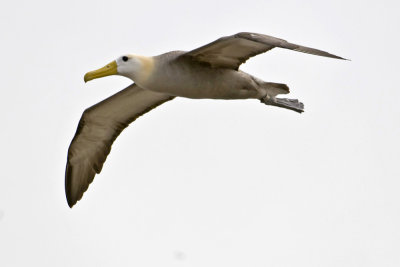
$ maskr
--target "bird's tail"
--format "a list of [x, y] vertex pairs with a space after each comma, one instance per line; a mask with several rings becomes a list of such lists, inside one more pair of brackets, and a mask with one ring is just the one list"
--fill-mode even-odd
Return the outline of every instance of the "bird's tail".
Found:
[[275, 95], [282, 94], [287, 94], [290, 92], [289, 87], [285, 84], [269, 82], [262, 82], [261, 85], [263, 88], [267, 89], [268, 95], [277, 96]]
[[263, 98], [262, 97], [261, 102], [266, 104], [269, 105], [275, 106], [288, 109], [300, 113], [304, 112], [304, 104], [296, 99], [279, 98], [271, 97], [266, 96], [266, 97]]
[[252, 76], [253, 80], [260, 86], [260, 88], [265, 90], [266, 95], [261, 100], [262, 103], [273, 106], [284, 108], [295, 111], [299, 113], [304, 112], [304, 104], [300, 102], [296, 99], [280, 98], [276, 98], [276, 95], [283, 94], [287, 94], [290, 92], [289, 87], [285, 84], [269, 82], [265, 82], [257, 78]]
[[252, 76], [251, 77], [255, 83], [259, 86], [260, 91], [264, 92], [270, 96], [271, 96], [275, 97], [276, 95], [283, 94], [287, 94], [290, 92], [289, 88], [286, 84], [270, 82], [266, 82], [256, 77]]

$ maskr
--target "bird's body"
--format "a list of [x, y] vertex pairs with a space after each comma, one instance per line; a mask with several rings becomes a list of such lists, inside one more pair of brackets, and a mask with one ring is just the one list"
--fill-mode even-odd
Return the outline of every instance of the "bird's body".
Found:
[[212, 99], [258, 99], [265, 104], [285, 108], [301, 113], [304, 108], [303, 104], [295, 99], [277, 98], [277, 94], [289, 94], [289, 88], [284, 84], [263, 81], [239, 70], [239, 66], [251, 57], [269, 50], [275, 47], [279, 47], [331, 58], [344, 59], [320, 50], [293, 44], [281, 39], [265, 35], [245, 32], [221, 38], [209, 44], [188, 52], [180, 51], [173, 51], [158, 56], [150, 57], [129, 54], [121, 57], [98, 70], [87, 73], [84, 79], [86, 81], [110, 75], [121, 75], [129, 78], [136, 83], [84, 111], [77, 130], [69, 149], [66, 171], [66, 192], [68, 204], [71, 208], [82, 196], [92, 181], [96, 173], [99, 173], [115, 139], [135, 119], [159, 105], [176, 97], [183, 97], [195, 99], [207, 98]]
[[174, 51], [154, 57], [154, 67], [156, 70], [152, 75], [155, 79], [147, 79], [142, 81], [136, 82], [142, 88], [157, 92], [164, 93], [171, 95], [197, 99], [205, 98], [214, 99], [239, 99], [256, 98], [259, 94], [255, 83], [251, 76], [243, 72], [225, 68], [214, 69], [207, 65], [182, 56], [186, 52]]

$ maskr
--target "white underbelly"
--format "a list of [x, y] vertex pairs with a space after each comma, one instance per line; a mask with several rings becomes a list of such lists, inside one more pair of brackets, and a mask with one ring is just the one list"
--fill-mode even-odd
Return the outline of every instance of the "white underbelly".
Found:
[[174, 73], [167, 73], [161, 76], [156, 80], [150, 79], [151, 81], [142, 85], [146, 89], [162, 93], [183, 97], [198, 99], [204, 98], [215, 99], [240, 99], [255, 98], [258, 96], [258, 92], [253, 84], [250, 84], [242, 72], [240, 73], [229, 70], [215, 70], [217, 74], [208, 75], [205, 73], [187, 73], [185, 76], [182, 72], [175, 76]]

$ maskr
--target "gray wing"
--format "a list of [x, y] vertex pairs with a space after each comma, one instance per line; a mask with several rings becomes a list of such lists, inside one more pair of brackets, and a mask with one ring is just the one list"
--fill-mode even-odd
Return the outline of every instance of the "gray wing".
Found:
[[100, 172], [113, 143], [120, 133], [132, 122], [140, 116], [165, 102], [173, 99], [175, 97], [146, 90], [145, 90], [134, 84], [95, 105], [85, 110], [81, 118], [75, 135], [69, 147], [65, 178], [65, 188], [68, 205], [71, 207], [80, 199], [94, 178], [95, 174]]
[[181, 56], [186, 56], [190, 57], [194, 60], [210, 64], [213, 67], [229, 68], [237, 70], [241, 64], [251, 57], [270, 50], [276, 47], [284, 48], [315, 55], [339, 59], [345, 59], [343, 58], [324, 51], [299, 45], [290, 43], [285, 40], [266, 35], [254, 33], [242, 32], [231, 36], [223, 37], [213, 42], [184, 54]]

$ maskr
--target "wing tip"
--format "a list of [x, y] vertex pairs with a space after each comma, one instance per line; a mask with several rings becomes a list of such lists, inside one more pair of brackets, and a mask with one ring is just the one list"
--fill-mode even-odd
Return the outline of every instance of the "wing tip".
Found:
[[333, 55], [332, 54], [332, 58], [343, 60], [348, 61], [352, 61], [350, 59], [344, 58], [339, 56]]
[[78, 198], [75, 196], [73, 194], [71, 190], [71, 189], [66, 188], [66, 197], [67, 203], [69, 207], [70, 208], [71, 208], [80, 200], [82, 196], [79, 198]]
[[72, 208], [76, 203], [78, 201], [74, 201], [76, 202], [70, 200], [70, 199], [67, 198], [67, 201], [69, 208], [73, 209]]
[[84, 193], [88, 188], [89, 185], [93, 179], [95, 175], [94, 172], [88, 175], [92, 178], [90, 182], [77, 187], [77, 186], [72, 178], [74, 170], [75, 169], [75, 173], [77, 171], [76, 170], [71, 163], [69, 158], [68, 156], [65, 177], [65, 194], [68, 206], [71, 208], [81, 199]]
[[80, 200], [82, 199], [84, 192], [86, 192], [87, 188], [86, 189], [81, 191], [82, 192], [74, 192], [71, 190], [66, 190], [66, 198], [68, 206], [71, 208]]

